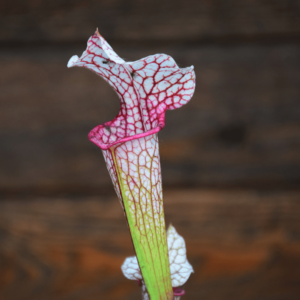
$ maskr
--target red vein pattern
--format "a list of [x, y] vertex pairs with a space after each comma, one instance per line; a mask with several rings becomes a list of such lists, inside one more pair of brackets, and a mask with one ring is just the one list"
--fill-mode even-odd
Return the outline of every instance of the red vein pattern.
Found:
[[[138, 228], [141, 237], [146, 237], [149, 244], [153, 244], [155, 235], [158, 238], [157, 242], [162, 244], [161, 237], [165, 238], [165, 227], [163, 210], [161, 173], [157, 134], [125, 142], [116, 146], [111, 150], [115, 159], [115, 164], [117, 164], [119, 178], [122, 182], [123, 191], [128, 202], [129, 209], [126, 213], [134, 217], [134, 225]], [[151, 224], [155, 225], [152, 228]]]
[[[158, 143], [157, 134], [129, 141], [113, 148], [114, 155], [117, 165], [121, 167], [119, 170], [123, 188], [127, 203], [126, 213], [129, 220], [133, 221], [133, 227], [137, 229], [133, 240], [135, 248], [139, 248], [142, 253], [142, 257], [146, 258], [148, 266], [151, 266], [156, 275], [157, 286], [159, 285], [159, 281], [166, 269], [169, 271], [168, 256], [166, 245], [166, 238], [164, 214], [163, 208], [162, 191]], [[149, 299], [147, 290], [144, 286], [144, 299]], [[159, 269], [155, 268], [155, 262], [159, 262]], [[138, 256], [140, 266], [144, 264]], [[145, 282], [147, 286], [147, 279], [143, 273]], [[157, 252], [161, 255], [157, 257]]]
[[[113, 158], [116, 169], [118, 179], [120, 183], [122, 192], [122, 196], [131, 233], [138, 260], [142, 270], [144, 280], [147, 286], [152, 285], [159, 286], [165, 274], [170, 275], [167, 246], [162, 194], [161, 172], [157, 134], [154, 134], [125, 142], [112, 147], [108, 150]], [[154, 273], [155, 283], [151, 282], [147, 277], [150, 273]], [[142, 269], [146, 262], [147, 268]], [[167, 291], [167, 284], [165, 287]]]
[[173, 299], [168, 255], [163, 207], [160, 162], [159, 156], [157, 132], [165, 126], [165, 113], [167, 109], [179, 108], [190, 100], [194, 92], [195, 86], [195, 74], [192, 67], [180, 69], [169, 55], [161, 54], [153, 55], [134, 62], [126, 62], [118, 56], [97, 31], [88, 41], [87, 49], [83, 52], [82, 57], [74, 56], [69, 60], [68, 67], [77, 66], [85, 67], [93, 71], [102, 77], [114, 88], [120, 99], [120, 110], [118, 114], [113, 120], [97, 126], [89, 134], [89, 139], [102, 149], [105, 160], [117, 194], [125, 211], [137, 256], [150, 297], [154, 299]]
[[165, 54], [158, 54], [147, 57], [134, 62], [126, 62], [118, 56], [100, 34], [97, 31], [88, 41], [87, 49], [83, 53], [81, 57], [73, 56], [68, 63], [68, 67], [79, 66], [85, 67], [93, 71], [102, 77], [114, 88], [120, 99], [120, 110], [117, 116], [113, 120], [97, 126], [89, 133], [89, 139], [103, 150], [107, 149], [116, 144], [144, 136], [153, 134], [161, 130], [165, 125], [165, 113], [167, 109], [173, 109], [178, 108], [187, 103], [191, 98], [194, 92], [195, 86], [195, 74], [192, 67], [181, 69], [177, 66], [173, 58]]
[[123, 208], [124, 210], [124, 205], [123, 203], [121, 190], [118, 179], [116, 171], [116, 169], [111, 151], [112, 150], [102, 150], [103, 154], [106, 164], [107, 168], [112, 180], [114, 188], [120, 201], [121, 205]]

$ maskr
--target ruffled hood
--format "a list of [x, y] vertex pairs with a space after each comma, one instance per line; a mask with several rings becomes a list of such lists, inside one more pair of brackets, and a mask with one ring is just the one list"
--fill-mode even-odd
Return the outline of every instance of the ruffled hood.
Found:
[[115, 53], [111, 47], [97, 31], [94, 35], [89, 38], [86, 49], [80, 58], [76, 55], [71, 58], [68, 63], [68, 67], [78, 66], [85, 67], [93, 71], [102, 77], [114, 88], [120, 99], [120, 110], [117, 116], [113, 120], [97, 126], [89, 133], [89, 139], [103, 150], [107, 149], [116, 144], [156, 133], [162, 129], [165, 125], [165, 113], [168, 109], [172, 110], [181, 107], [189, 101], [193, 95], [195, 88], [195, 74], [192, 66], [185, 68], [179, 68], [171, 56], [164, 54], [158, 54], [152, 55], [134, 62], [126, 62]]

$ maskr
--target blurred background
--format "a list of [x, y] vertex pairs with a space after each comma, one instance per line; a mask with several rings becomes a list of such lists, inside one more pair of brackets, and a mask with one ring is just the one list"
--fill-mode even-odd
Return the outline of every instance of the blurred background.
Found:
[[300, 34], [300, 0], [151, 0], [63, 0], [41, 1], [1, 0], [0, 5], [0, 268], [0, 300], [53, 300], [140, 299], [139, 286], [123, 277], [120, 267], [125, 257], [134, 254], [126, 224], [100, 150], [87, 139], [88, 132], [97, 125], [110, 120], [117, 114], [119, 107], [118, 97], [103, 79], [82, 68], [67, 69], [67, 62], [73, 54], [79, 55], [85, 50], [87, 41], [98, 26], [100, 32], [122, 58], [131, 61], [156, 53], [166, 53], [172, 56], [180, 67], [194, 65], [196, 74], [196, 92], [190, 103], [178, 110], [166, 112], [166, 128], [159, 133], [166, 218], [186, 240], [188, 258], [195, 270], [185, 287], [187, 294], [182, 299], [229, 300], [300, 300]]

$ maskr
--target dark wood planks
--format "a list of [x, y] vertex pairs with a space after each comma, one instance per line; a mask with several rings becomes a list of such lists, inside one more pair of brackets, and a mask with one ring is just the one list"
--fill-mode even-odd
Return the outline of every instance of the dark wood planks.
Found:
[[[119, 268], [125, 257], [134, 254], [121, 207], [116, 197], [83, 197], [71, 198], [47, 197], [27, 199], [3, 199], [0, 204], [0, 295], [2, 300], [37, 299], [77, 300], [84, 299], [141, 299], [138, 285], [124, 278]], [[164, 194], [167, 223], [171, 222], [186, 241], [188, 258], [195, 270], [186, 286], [187, 299], [242, 299], [251, 300], [261, 298], [275, 300], [283, 298], [287, 300], [296, 300], [300, 292], [299, 278], [300, 256], [299, 192], [279, 192], [251, 190], [236, 191], [186, 190], [167, 190]]]
[[257, 37], [263, 38], [270, 37], [299, 36], [300, 32], [300, 0], [281, 0], [277, 1], [263, 0], [233, 0], [229, 1], [211, 0], [200, 1], [196, 0], [176, 1], [167, 0], [163, 1], [156, 0], [148, 1], [97, 0], [31, 1], [13, 0], [15, 1], [3, 1], [0, 5], [0, 42], [35, 41], [71, 41], [86, 40], [98, 26], [101, 33], [108, 39], [137, 40], [192, 40], [234, 37], [238, 38]]
[[[181, 67], [194, 64], [196, 73], [196, 92], [190, 103], [181, 109], [167, 112], [165, 129], [159, 133], [163, 180], [165, 185], [223, 185], [227, 186], [260, 185], [279, 186], [298, 185], [300, 176], [300, 149], [299, 130], [300, 108], [299, 104], [300, 92], [300, 44], [265, 45], [261, 44], [189, 46], [179, 44], [143, 46], [115, 43], [114, 48], [124, 59], [133, 60], [155, 53], [163, 52], [172, 55]], [[112, 187], [100, 149], [88, 141], [87, 134], [95, 126], [111, 119], [117, 114], [119, 106], [117, 97], [105, 82], [90, 71], [81, 68], [67, 69], [67, 61], [74, 54], [80, 54], [85, 48], [85, 43], [79, 46], [15, 47], [0, 50], [1, 73], [0, 116], [0, 189], [32, 188], [74, 190], [82, 189], [86, 191], [99, 188]]]

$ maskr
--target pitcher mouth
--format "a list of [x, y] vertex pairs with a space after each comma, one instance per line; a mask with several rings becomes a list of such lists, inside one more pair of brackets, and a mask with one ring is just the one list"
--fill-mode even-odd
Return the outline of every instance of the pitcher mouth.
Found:
[[108, 127], [104, 124], [96, 127], [92, 130], [90, 132], [88, 135], [89, 140], [99, 147], [103, 150], [106, 150], [110, 148], [115, 145], [125, 142], [144, 137], [154, 134], [155, 134], [161, 130], [162, 128], [159, 126], [156, 128], [148, 131], [144, 133], [142, 133], [132, 136], [125, 137], [118, 140], [114, 142], [108, 144], [104, 144], [99, 137], [99, 135], [98, 131], [100, 126], [104, 126], [101, 128], [106, 128]]

